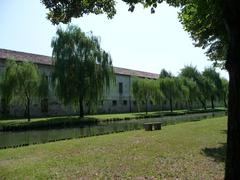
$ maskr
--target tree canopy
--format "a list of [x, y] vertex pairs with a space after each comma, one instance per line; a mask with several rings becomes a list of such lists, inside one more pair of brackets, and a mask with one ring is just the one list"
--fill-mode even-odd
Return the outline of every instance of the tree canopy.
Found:
[[30, 107], [32, 103], [33, 99], [33, 98], [38, 96], [38, 90], [40, 78], [40, 75], [37, 67], [32, 62], [28, 61], [20, 63], [18, 65], [17, 71], [15, 75], [17, 76], [17, 86], [15, 90], [16, 91], [15, 96], [17, 96], [18, 103], [19, 102], [20, 102], [24, 105], [25, 105], [26, 112], [25, 112], [29, 122], [30, 120]]
[[16, 62], [12, 59], [8, 59], [6, 63], [6, 64], [5, 68], [1, 77], [0, 85], [1, 101], [2, 113], [4, 116], [8, 116], [10, 108], [11, 107], [9, 107], [13, 100], [14, 96], [14, 90], [16, 89], [17, 83], [17, 78], [16, 74], [17, 70], [17, 66]]
[[172, 77], [173, 77], [172, 73], [167, 71], [168, 70], [163, 69], [160, 71], [159, 78]]
[[3, 107], [8, 108], [9, 104], [13, 103], [22, 104], [25, 106], [25, 114], [27, 117], [29, 122], [31, 117], [30, 112], [30, 107], [33, 100], [34, 97], [35, 99], [38, 95], [38, 92], [40, 76], [38, 70], [38, 69], [32, 62], [26, 61], [19, 63], [13, 60], [7, 60], [5, 70], [3, 76], [3, 81], [1, 82], [1, 86], [2, 92], [1, 90], [2, 97], [3, 103], [4, 101]]
[[111, 56], [100, 47], [99, 39], [91, 34], [87, 35], [79, 28], [75, 26], [68, 26], [66, 30], [60, 28], [57, 30], [56, 37], [52, 41], [53, 52], [52, 54], [54, 61], [53, 81], [56, 89], [56, 93], [60, 100], [62, 100], [64, 104], [69, 104], [75, 106], [79, 106], [80, 117], [83, 117], [84, 113], [84, 104], [90, 107], [98, 102], [102, 97], [105, 92], [109, 87], [112, 79], [113, 79], [113, 74], [112, 61]]
[[143, 104], [145, 105], [145, 109], [146, 115], [148, 112], [148, 105], [151, 104], [156, 104], [162, 96], [162, 94], [159, 88], [156, 80], [145, 79], [143, 78], [134, 77], [131, 84], [131, 93], [133, 96], [137, 104], [138, 108], [139, 108], [141, 104]]
[[[154, 1], [146, 0], [123, 0], [126, 4], [130, 5], [128, 10], [133, 12], [136, 4], [140, 3], [146, 8], [151, 8], [151, 13], [155, 12], [157, 7], [160, 3], [165, 2], [172, 6], [176, 7], [180, 7], [179, 19], [183, 26], [186, 31], [190, 33], [191, 37], [195, 42], [195, 46], [200, 47], [206, 49], [206, 53], [211, 60], [215, 61], [215, 65], [220, 65], [222, 68], [224, 65], [224, 60], [226, 60], [227, 51], [228, 47], [228, 37], [226, 28], [224, 22], [224, 17], [223, 10], [224, 0], [205, 0], [201, 1], [195, 0], [192, 1], [188, 0], [152, 0]], [[47, 18], [54, 24], [57, 24], [61, 22], [66, 23], [70, 22], [72, 17], [81, 17], [85, 14], [101, 14], [105, 13], [110, 19], [117, 13], [115, 8], [116, 2], [113, 0], [108, 0], [104, 1], [102, 0], [86, 1], [80, 0], [67, 1], [61, 0], [57, 1], [51, 0], [42, 0], [42, 2], [46, 7], [49, 10]]]
[[214, 100], [217, 98], [221, 99], [221, 94], [223, 90], [223, 87], [221, 79], [219, 73], [216, 72], [214, 68], [205, 68], [205, 69], [202, 74], [203, 74], [203, 78], [204, 76], [209, 82], [210, 80], [209, 84], [211, 84], [208, 90], [212, 105], [213, 110], [214, 108]]

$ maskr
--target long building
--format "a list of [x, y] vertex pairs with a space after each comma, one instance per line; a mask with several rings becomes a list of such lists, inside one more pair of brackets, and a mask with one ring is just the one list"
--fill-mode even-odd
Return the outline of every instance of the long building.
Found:
[[[132, 112], [137, 111], [136, 103], [131, 96], [130, 87], [131, 89], [131, 77], [135, 76], [145, 78], [153, 79], [157, 79], [159, 75], [158, 74], [140, 71], [128, 69], [124, 68], [114, 67], [114, 72], [116, 76], [116, 83], [110, 87], [110, 91], [104, 96], [104, 100], [101, 102], [97, 111], [99, 113], [109, 113]], [[0, 73], [3, 72], [5, 65], [6, 59], [13, 58], [17, 61], [31, 61], [38, 66], [40, 72], [44, 73], [49, 80], [51, 79], [52, 66], [52, 58], [48, 56], [41, 55], [29, 53], [10, 50], [4, 49], [0, 49]], [[35, 100], [35, 101], [31, 107], [31, 114], [34, 116], [57, 115], [61, 115], [72, 114], [77, 113], [69, 106], [65, 106], [58, 100], [54, 94], [54, 91], [50, 91], [50, 96], [48, 100], [48, 109], [43, 111], [41, 107], [39, 100]], [[10, 114], [14, 116], [20, 116], [24, 115], [24, 109], [20, 106], [16, 105], [12, 105], [10, 109]], [[159, 107], [149, 104], [149, 110], [155, 110]], [[0, 104], [0, 110], [2, 109]]]

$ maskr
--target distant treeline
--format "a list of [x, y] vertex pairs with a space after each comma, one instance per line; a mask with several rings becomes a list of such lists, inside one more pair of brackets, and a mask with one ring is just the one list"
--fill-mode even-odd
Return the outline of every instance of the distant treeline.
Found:
[[163, 102], [167, 102], [172, 113], [174, 107], [174, 103], [179, 102], [183, 104], [191, 111], [195, 104], [201, 104], [202, 108], [205, 109], [207, 108], [207, 103], [210, 102], [213, 110], [215, 107], [215, 102], [221, 102], [227, 108], [228, 86], [228, 80], [219, 76], [214, 67], [205, 68], [203, 72], [199, 72], [196, 67], [190, 66], [185, 66], [181, 71], [178, 76], [173, 76], [171, 72], [169, 72], [164, 69], [161, 70], [158, 80], [134, 77], [132, 83], [131, 88], [131, 92], [135, 100], [138, 107], [145, 105], [145, 110], [147, 114], [148, 110], [148, 104], [159, 104]]

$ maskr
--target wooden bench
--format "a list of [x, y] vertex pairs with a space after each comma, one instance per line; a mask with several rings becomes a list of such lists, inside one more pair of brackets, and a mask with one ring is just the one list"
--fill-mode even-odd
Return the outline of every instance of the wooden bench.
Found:
[[157, 130], [161, 130], [161, 127], [162, 123], [160, 122], [152, 122], [150, 123], [144, 123], [144, 129], [147, 131]]

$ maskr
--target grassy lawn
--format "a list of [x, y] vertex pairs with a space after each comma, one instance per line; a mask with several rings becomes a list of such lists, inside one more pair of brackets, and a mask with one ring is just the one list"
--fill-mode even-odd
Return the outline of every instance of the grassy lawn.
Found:
[[223, 179], [224, 175], [224, 160], [226, 136], [226, 116], [219, 118], [215, 118], [194, 122], [182, 123], [175, 125], [164, 126], [161, 131], [156, 131], [148, 132], [141, 130], [100, 136], [64, 141], [11, 149], [0, 150], [0, 175], [1, 179], [75, 179], [82, 177], [89, 179], [109, 179], [144, 178], [155, 179], [153, 178], [168, 179]]

